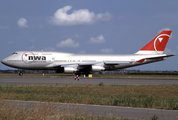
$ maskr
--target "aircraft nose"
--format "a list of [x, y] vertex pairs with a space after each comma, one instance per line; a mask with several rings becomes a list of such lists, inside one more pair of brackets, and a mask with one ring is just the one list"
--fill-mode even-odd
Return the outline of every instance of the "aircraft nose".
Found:
[[7, 65], [7, 59], [5, 58], [0, 62], [3, 64]]

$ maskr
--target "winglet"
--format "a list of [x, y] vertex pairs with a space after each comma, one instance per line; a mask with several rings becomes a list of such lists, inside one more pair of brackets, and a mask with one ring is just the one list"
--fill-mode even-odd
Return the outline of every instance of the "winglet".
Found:
[[165, 48], [170, 36], [172, 31], [170, 30], [164, 30], [160, 33], [147, 44], [141, 49], [136, 53], [134, 54], [163, 54]]

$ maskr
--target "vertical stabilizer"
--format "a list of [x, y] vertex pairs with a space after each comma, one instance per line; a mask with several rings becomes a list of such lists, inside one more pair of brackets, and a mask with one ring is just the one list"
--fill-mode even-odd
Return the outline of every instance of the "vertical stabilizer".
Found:
[[172, 31], [170, 30], [164, 30], [160, 33], [147, 44], [141, 49], [136, 53], [134, 54], [163, 54], [165, 48], [170, 36]]

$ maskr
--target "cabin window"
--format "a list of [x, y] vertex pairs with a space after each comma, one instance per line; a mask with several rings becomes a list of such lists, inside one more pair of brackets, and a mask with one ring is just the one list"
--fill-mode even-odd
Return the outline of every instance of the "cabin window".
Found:
[[15, 51], [13, 54], [17, 54]]

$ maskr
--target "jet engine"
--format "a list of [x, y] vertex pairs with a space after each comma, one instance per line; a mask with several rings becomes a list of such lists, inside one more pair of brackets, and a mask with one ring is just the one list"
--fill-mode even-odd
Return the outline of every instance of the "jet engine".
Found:
[[72, 67], [64, 67], [64, 72], [67, 73], [73, 73], [77, 71], [77, 69]]
[[62, 67], [55, 72], [57, 73], [73, 73], [77, 71], [78, 70], [72, 67]]
[[106, 69], [102, 66], [98, 66], [94, 65], [92, 67], [92, 71], [95, 72], [99, 72], [104, 70]]

